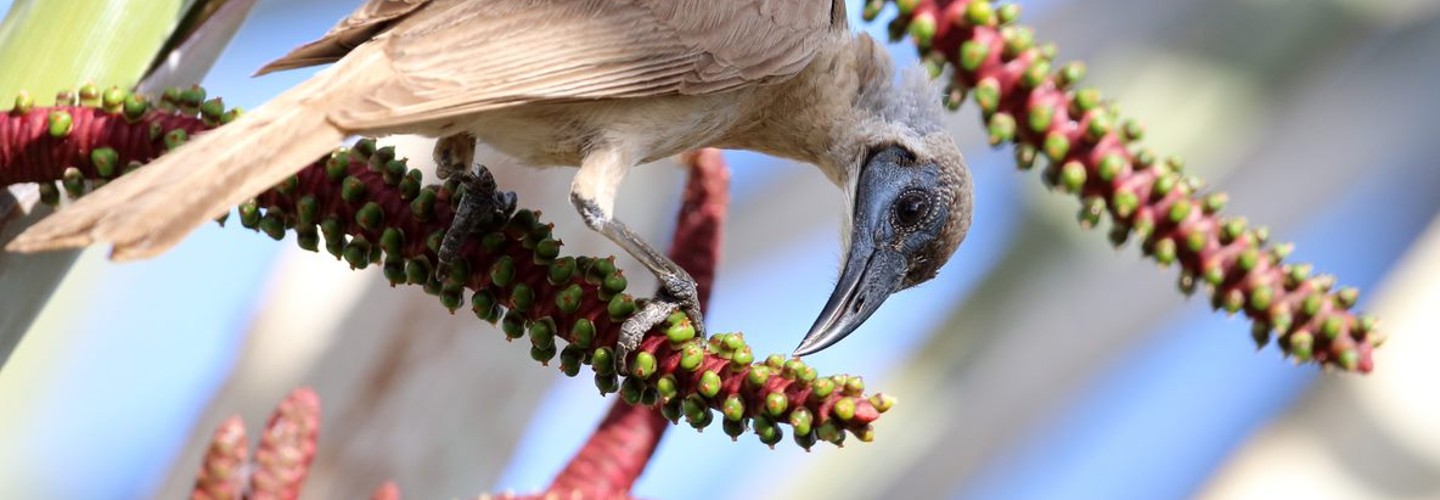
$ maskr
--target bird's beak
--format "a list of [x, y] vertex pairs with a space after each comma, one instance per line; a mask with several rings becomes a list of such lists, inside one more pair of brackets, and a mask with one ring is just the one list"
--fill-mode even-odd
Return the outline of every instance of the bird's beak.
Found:
[[903, 160], [909, 153], [893, 145], [870, 156], [861, 172], [856, 187], [848, 253], [838, 282], [827, 303], [814, 324], [794, 353], [796, 357], [813, 354], [837, 343], [850, 334], [875, 312], [890, 295], [901, 289], [908, 267], [906, 256], [897, 247], [895, 228], [890, 225], [888, 214], [893, 201], [906, 186], [921, 183], [934, 183], [933, 179], [916, 178], [923, 170], [903, 167]]
[[901, 254], [893, 250], [875, 247], [871, 242], [856, 242], [852, 247], [839, 280], [827, 303], [814, 324], [795, 351], [793, 356], [803, 356], [816, 353], [841, 341], [872, 315], [889, 296], [898, 290], [906, 269], [905, 259]]

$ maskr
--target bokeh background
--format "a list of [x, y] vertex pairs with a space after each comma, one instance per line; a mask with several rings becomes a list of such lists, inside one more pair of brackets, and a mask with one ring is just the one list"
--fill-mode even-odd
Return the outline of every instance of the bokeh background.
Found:
[[[1440, 4], [1429, 0], [1021, 0], [1038, 39], [1059, 42], [1061, 58], [1085, 60], [1093, 83], [1148, 125], [1147, 145], [1184, 156], [1195, 172], [1232, 196], [1229, 209], [1299, 245], [1293, 257], [1363, 289], [1361, 307], [1379, 314], [1390, 337], [1371, 376], [1328, 374], [1284, 361], [1273, 346], [1255, 352], [1246, 322], [1210, 312], [1205, 300], [1176, 292], [1174, 269], [1157, 269], [1133, 248], [1111, 249], [1103, 231], [1077, 228], [1074, 199], [1046, 192], [1035, 174], [1016, 173], [1008, 151], [986, 147], [973, 104], [950, 117], [977, 180], [977, 219], [969, 239], [936, 281], [897, 296], [848, 341], [809, 360], [822, 371], [864, 374], [869, 386], [897, 396], [902, 403], [879, 423], [877, 442], [803, 452], [786, 442], [772, 451], [750, 436], [734, 444], [721, 433], [672, 429], [635, 493], [652, 498], [1440, 498], [1440, 420], [1434, 326], [1440, 323], [1440, 174], [1434, 148], [1440, 117]], [[314, 386], [325, 408], [317, 467], [306, 491], [309, 498], [358, 498], [390, 478], [411, 498], [465, 497], [488, 491], [543, 489], [598, 421], [611, 400], [598, 397], [588, 376], [569, 379], [528, 359], [525, 346], [504, 343], [500, 332], [466, 314], [452, 316], [418, 289], [389, 289], [378, 272], [352, 272], [332, 260], [240, 229], [207, 227], [161, 258], [133, 264], [109, 264], [100, 248], [85, 252], [0, 373], [0, 495], [10, 499], [185, 497], [210, 430], [229, 414], [242, 414], [254, 435], [275, 403], [296, 385]], [[790, 352], [824, 302], [837, 270], [842, 196], [811, 167], [746, 153], [726, 153], [734, 171], [733, 208], [710, 316], [712, 331], [743, 330], [758, 352]], [[231, 103], [251, 108], [310, 74], [306, 69], [250, 80], [253, 68], [316, 36], [356, 6], [359, 0], [262, 0], [204, 83]], [[617, 251], [585, 230], [564, 202], [569, 170], [531, 171], [492, 155], [484, 160], [524, 206], [542, 208], [572, 253], [606, 255]], [[667, 242], [684, 172], [667, 162], [634, 171], [617, 213], [654, 241]], [[388, 138], [417, 163], [429, 159], [429, 141]], [[916, 61], [909, 44], [892, 46], [901, 65]], [[653, 290], [654, 282], [632, 271], [633, 290]], [[884, 24], [854, 24], [883, 38]]]

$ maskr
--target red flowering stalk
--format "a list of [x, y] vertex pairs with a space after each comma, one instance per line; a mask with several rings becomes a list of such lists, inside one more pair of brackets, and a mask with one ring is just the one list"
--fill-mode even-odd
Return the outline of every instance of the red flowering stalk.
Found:
[[233, 500], [241, 498], [247, 481], [249, 462], [249, 452], [244, 424], [239, 416], [232, 416], [220, 424], [215, 431], [195, 483], [191, 496], [192, 500]]
[[251, 477], [250, 498], [258, 500], [292, 500], [298, 497], [308, 473], [315, 454], [320, 423], [320, 402], [315, 393], [306, 387], [295, 390], [280, 404], [272, 415], [261, 438], [255, 457], [254, 471]]
[[315, 454], [320, 420], [319, 398], [309, 388], [297, 388], [281, 402], [272, 415], [262, 436], [253, 461], [248, 458], [249, 453], [243, 422], [238, 416], [232, 416], [217, 427], [191, 494], [193, 500], [252, 499], [279, 499], [292, 500], [298, 497]]
[[401, 492], [397, 484], [393, 481], [387, 481], [379, 487], [372, 493], [371, 500], [401, 500]]
[[[632, 405], [621, 400], [615, 402], [597, 430], [555, 479], [548, 491], [566, 495], [574, 492], [586, 498], [627, 497], [634, 483], [643, 471], [668, 426], [667, 420], [653, 407]], [[684, 158], [690, 170], [669, 256], [696, 279], [702, 309], [707, 307], [720, 251], [720, 239], [728, 201], [728, 170], [718, 149], [707, 149], [686, 154]]]
[[[1056, 46], [1035, 43], [1032, 28], [1015, 24], [1021, 8], [1013, 3], [993, 4], [987, 0], [896, 0], [901, 15], [890, 25], [892, 37], [908, 33], [936, 76], [948, 65], [952, 70], [947, 103], [957, 109], [968, 92], [981, 109], [992, 145], [1014, 143], [1018, 167], [1028, 170], [1040, 155], [1048, 160], [1042, 176], [1046, 184], [1078, 197], [1082, 204], [1079, 216], [1082, 226], [1095, 226], [1107, 212], [1112, 223], [1111, 242], [1119, 247], [1133, 236], [1143, 252], [1165, 266], [1179, 264], [1181, 290], [1189, 295], [1202, 281], [1211, 292], [1212, 306], [1231, 314], [1241, 312], [1253, 320], [1253, 338], [1262, 348], [1277, 331], [1279, 348], [1298, 362], [1311, 362], [1364, 373], [1373, 369], [1372, 350], [1383, 342], [1373, 317], [1351, 313], [1359, 294], [1355, 288], [1334, 289], [1335, 277], [1311, 274], [1311, 265], [1284, 263], [1293, 245], [1271, 245], [1267, 228], [1249, 226], [1245, 219], [1219, 215], [1227, 199], [1223, 193], [1203, 194], [1200, 180], [1185, 173], [1180, 158], [1160, 158], [1150, 150], [1135, 146], [1143, 137], [1143, 128], [1134, 120], [1122, 119], [1096, 89], [1076, 87], [1086, 71], [1078, 61], [1055, 68]], [[875, 19], [886, 0], [871, 0], [864, 9], [866, 19]]]
[[[596, 383], [603, 393], [620, 391], [629, 403], [661, 404], [673, 422], [683, 416], [697, 429], [714, 421], [710, 410], [722, 410], [727, 432], [736, 435], [751, 426], [764, 442], [772, 445], [783, 438], [779, 424], [793, 425], [798, 443], [807, 448], [818, 439], [841, 444], [847, 431], [866, 441], [874, 435], [870, 425], [894, 400], [881, 395], [866, 396], [860, 377], [822, 377], [802, 361], [776, 354], [759, 364], [739, 333], [699, 339], [683, 313], [650, 331], [630, 357], [628, 373], [616, 373], [615, 347], [620, 326], [637, 308], [639, 300], [626, 293], [627, 279], [610, 258], [560, 256], [561, 242], [550, 233], [554, 225], [541, 222], [538, 211], [520, 210], [507, 219], [490, 221], [467, 239], [447, 277], [435, 277], [436, 250], [450, 223], [461, 188], [458, 183], [424, 186], [421, 173], [372, 140], [363, 140], [311, 165], [238, 209], [240, 223], [279, 240], [292, 230], [300, 247], [317, 252], [321, 246], [354, 268], [380, 267], [392, 285], [419, 284], [453, 313], [467, 303], [479, 319], [499, 324], [507, 339], [529, 339], [532, 358], [547, 364], [558, 355], [560, 370], [573, 377], [585, 363], [593, 367]], [[167, 93], [157, 106], [115, 88], [104, 92], [81, 90], [78, 104], [68, 97], [60, 106], [41, 108], [22, 97], [15, 110], [0, 117], [0, 185], [39, 181], [47, 202], [58, 202], [60, 188], [74, 198], [95, 186], [86, 180], [105, 182], [183, 143], [189, 135], [223, 123], [235, 114], [197, 88]]]

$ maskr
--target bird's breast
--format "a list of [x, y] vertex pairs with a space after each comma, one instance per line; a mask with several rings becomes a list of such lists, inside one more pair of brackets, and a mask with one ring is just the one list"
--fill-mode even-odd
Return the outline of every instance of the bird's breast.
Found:
[[733, 92], [706, 96], [679, 96], [562, 103], [530, 104], [483, 113], [469, 125], [470, 130], [481, 141], [527, 165], [535, 167], [558, 166], [577, 166], [583, 161], [585, 153], [600, 144], [623, 144], [640, 157], [639, 163], [655, 161], [691, 149], [709, 146], [722, 142], [726, 133], [735, 128], [738, 119]]

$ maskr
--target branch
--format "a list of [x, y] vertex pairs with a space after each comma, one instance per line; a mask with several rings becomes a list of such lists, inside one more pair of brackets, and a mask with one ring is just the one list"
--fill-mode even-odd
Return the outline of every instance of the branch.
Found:
[[[1176, 263], [1180, 269], [1179, 289], [1188, 296], [1203, 282], [1211, 294], [1211, 307], [1251, 318], [1256, 346], [1264, 347], [1276, 331], [1281, 351], [1296, 360], [1365, 373], [1373, 368], [1372, 351], [1384, 341], [1373, 317], [1350, 312], [1359, 297], [1356, 288], [1334, 289], [1334, 276], [1312, 274], [1312, 265], [1284, 263], [1294, 245], [1272, 245], [1266, 227], [1251, 228], [1244, 218], [1220, 216], [1227, 197], [1222, 193], [1203, 194], [1201, 180], [1184, 172], [1183, 161], [1175, 157], [1160, 159], [1153, 151], [1135, 146], [1143, 137], [1143, 128], [1134, 120], [1124, 120], [1094, 88], [1075, 88], [1086, 72], [1078, 61], [1052, 70], [1057, 48], [1052, 44], [1036, 45], [1032, 28], [1016, 25], [1020, 6], [1013, 4], [992, 5], [988, 0], [898, 0], [900, 15], [889, 27], [893, 38], [909, 33], [933, 75], [939, 75], [947, 66], [952, 72], [946, 104], [956, 110], [970, 94], [981, 109], [992, 146], [1013, 142], [1018, 167], [1029, 170], [1039, 156], [1049, 160], [1041, 176], [1048, 186], [1079, 197], [1081, 226], [1094, 227], [1107, 212], [1113, 225], [1109, 237], [1116, 247], [1135, 237], [1143, 253], [1166, 267]], [[874, 20], [886, 0], [871, 0], [864, 8], [865, 19]]]
[[[424, 186], [421, 173], [370, 140], [363, 140], [312, 164], [237, 210], [241, 224], [280, 240], [292, 230], [300, 247], [317, 252], [320, 247], [357, 269], [378, 265], [392, 285], [420, 285], [453, 313], [467, 303], [478, 318], [500, 326], [507, 339], [529, 338], [531, 356], [546, 365], [559, 354], [559, 370], [573, 377], [588, 364], [602, 393], [619, 392], [630, 403], [658, 404], [673, 422], [682, 417], [699, 430], [713, 422], [712, 409], [724, 412], [727, 432], [735, 435], [750, 428], [770, 446], [783, 439], [782, 423], [792, 426], [796, 442], [807, 449], [818, 439], [841, 445], [849, 432], [865, 442], [873, 438], [872, 424], [895, 400], [879, 394], [865, 396], [862, 378], [845, 376], [823, 377], [802, 361], [775, 354], [758, 363], [740, 333], [699, 338], [682, 313], [647, 333], [629, 361], [632, 373], [616, 374], [615, 348], [620, 324], [635, 311], [640, 300], [624, 292], [628, 281], [610, 258], [560, 256], [561, 243], [533, 210], [519, 210], [508, 220], [491, 221], [465, 242], [449, 277], [434, 278], [435, 250], [451, 219], [459, 185]], [[57, 203], [61, 191], [75, 198], [96, 187], [85, 180], [105, 182], [185, 142], [188, 137], [233, 119], [237, 111], [226, 111], [220, 99], [207, 100], [203, 90], [167, 91], [158, 106], [114, 88], [76, 103], [46, 108], [21, 99], [15, 110], [0, 117], [0, 185], [39, 181], [46, 200]], [[554, 340], [568, 343], [562, 350]]]

